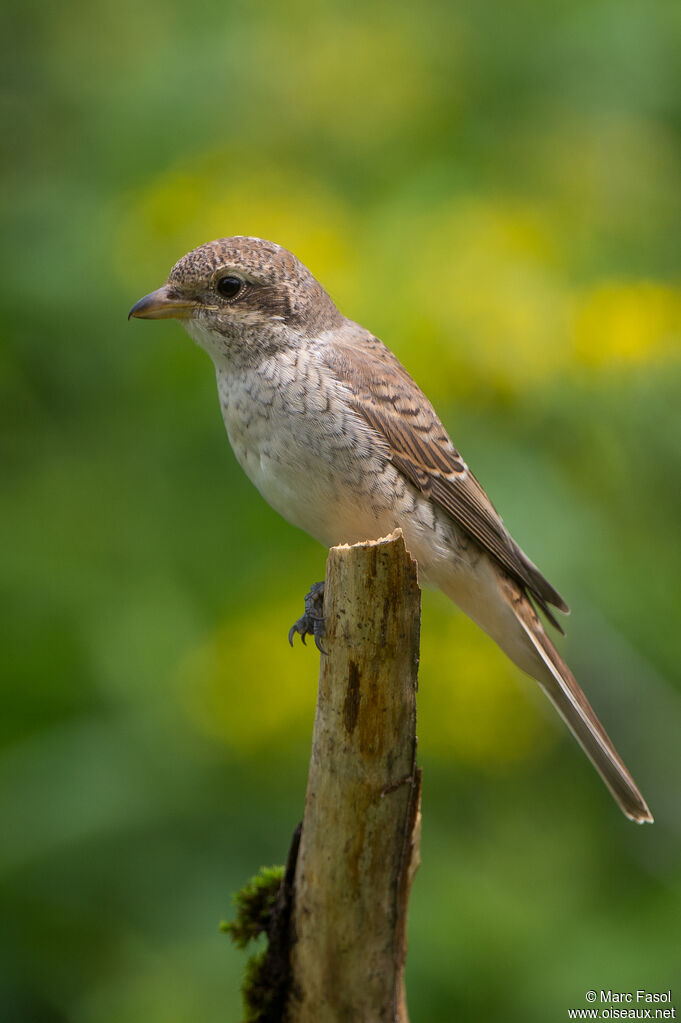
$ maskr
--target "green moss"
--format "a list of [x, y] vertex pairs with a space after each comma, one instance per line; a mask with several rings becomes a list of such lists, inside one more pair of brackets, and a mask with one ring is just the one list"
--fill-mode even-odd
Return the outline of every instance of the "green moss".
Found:
[[267, 965], [267, 948], [248, 959], [242, 989], [242, 994], [245, 1014], [243, 1023], [263, 1023], [271, 1017], [274, 1003], [277, 998], [277, 993], [270, 987]]
[[276, 903], [284, 873], [284, 867], [263, 867], [243, 888], [234, 895], [237, 912], [235, 921], [221, 923], [221, 930], [229, 936], [239, 948], [245, 948], [248, 943], [266, 930]]
[[287, 970], [281, 962], [281, 940], [275, 937], [278, 922], [277, 905], [284, 874], [284, 867], [271, 867], [263, 869], [233, 896], [236, 907], [236, 920], [229, 922], [221, 922], [221, 931], [228, 934], [237, 947], [244, 948], [253, 940], [263, 933], [267, 934], [268, 946], [248, 959], [242, 991], [245, 1012], [244, 1023], [265, 1023], [270, 1020], [276, 1019], [285, 989]]

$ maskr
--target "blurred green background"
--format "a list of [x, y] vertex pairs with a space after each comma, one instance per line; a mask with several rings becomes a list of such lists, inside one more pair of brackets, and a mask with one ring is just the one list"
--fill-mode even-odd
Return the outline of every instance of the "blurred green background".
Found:
[[190, 247], [238, 232], [268, 237], [292, 249], [325, 284], [341, 308], [389, 342], [431, 398], [513, 533], [574, 608], [563, 648], [649, 801], [658, 823], [641, 829], [627, 822], [542, 697], [439, 595], [424, 594], [419, 733], [424, 782], [422, 858], [411, 901], [408, 989], [412, 1021], [493, 1020], [534, 1023], [565, 1019], [589, 988], [673, 990], [681, 1008], [681, 704], [679, 693], [681, 582], [681, 269], [681, 6], [677, 0], [613, 0], [327, 3], [13, 1], [2, 12], [4, 232], [0, 373], [2, 469], [2, 696], [0, 774], [0, 1019], [13, 1023], [213, 1023], [239, 1020], [243, 956], [217, 931], [231, 895], [261, 864], [282, 862], [302, 810], [316, 689], [317, 653], [285, 643], [309, 583], [323, 575], [324, 550], [275, 516], [239, 471], [223, 432], [210, 362], [176, 323], [126, 323], [126, 313]]

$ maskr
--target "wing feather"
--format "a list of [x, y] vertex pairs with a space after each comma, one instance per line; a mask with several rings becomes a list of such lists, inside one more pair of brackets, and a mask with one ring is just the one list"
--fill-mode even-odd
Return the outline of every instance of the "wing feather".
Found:
[[324, 346], [323, 353], [326, 363], [349, 392], [352, 407], [386, 443], [392, 463], [418, 490], [427, 495], [452, 517], [454, 521], [501, 565], [532, 597], [554, 625], [563, 631], [547, 605], [552, 605], [567, 614], [569, 610], [563, 599], [512, 539], [495, 508], [455, 447], [429, 401], [394, 355], [376, 338], [358, 327], [349, 337]]

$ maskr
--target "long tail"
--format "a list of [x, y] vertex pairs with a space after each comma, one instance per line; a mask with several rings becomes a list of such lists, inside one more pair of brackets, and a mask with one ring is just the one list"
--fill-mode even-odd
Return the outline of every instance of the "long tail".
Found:
[[653, 822], [653, 817], [643, 797], [573, 675], [549, 639], [529, 602], [525, 600], [513, 602], [515, 614], [546, 670], [538, 672], [536, 676], [548, 696], [594, 765], [625, 815], [636, 823]]

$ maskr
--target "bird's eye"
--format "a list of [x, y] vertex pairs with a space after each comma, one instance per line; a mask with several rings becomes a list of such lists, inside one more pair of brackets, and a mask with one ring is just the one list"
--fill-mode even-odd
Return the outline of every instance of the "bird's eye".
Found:
[[244, 285], [244, 281], [240, 278], [233, 275], [227, 275], [218, 279], [216, 286], [219, 293], [224, 297], [228, 299], [234, 299], [239, 293]]

